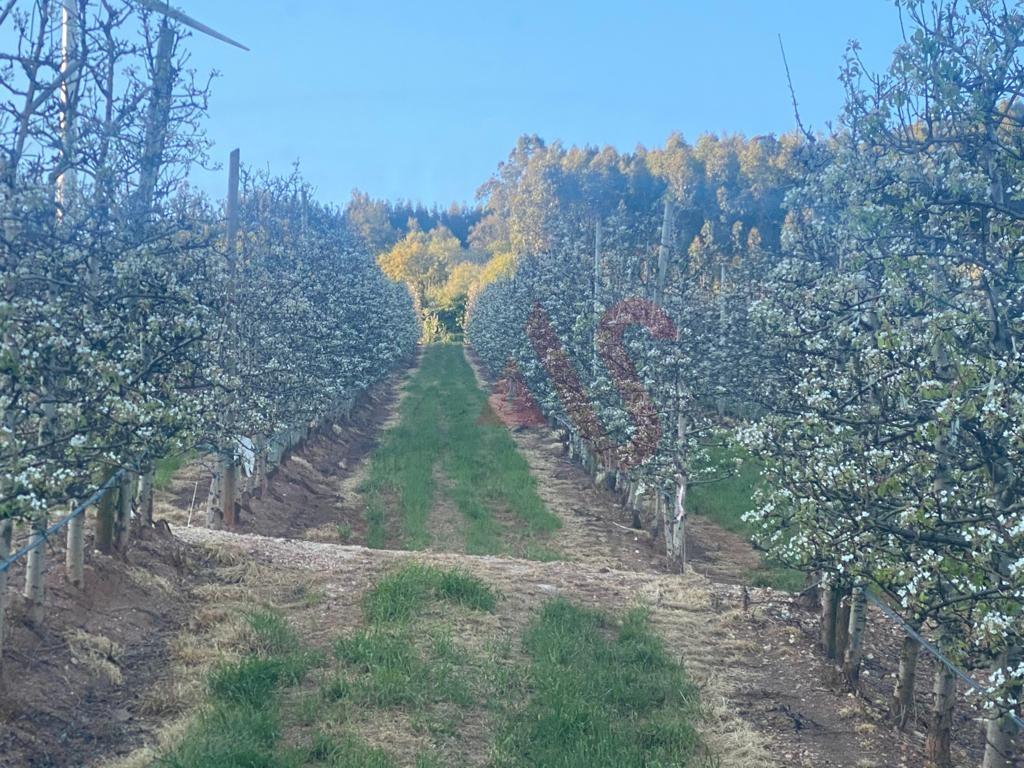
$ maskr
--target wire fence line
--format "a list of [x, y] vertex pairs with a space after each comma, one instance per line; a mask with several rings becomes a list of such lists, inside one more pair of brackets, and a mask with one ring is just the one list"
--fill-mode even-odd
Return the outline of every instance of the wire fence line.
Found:
[[128, 470], [122, 469], [112, 474], [110, 478], [92, 493], [87, 499], [45, 530], [39, 538], [34, 538], [28, 543], [0, 562], [0, 573], [9, 571], [13, 564], [27, 555], [32, 551], [42, 546], [55, 534], [59, 532], [64, 528], [74, 519], [84, 514], [88, 508], [96, 504], [109, 491], [118, 485]]
[[[105, 494], [118, 486], [129, 469], [123, 468], [116, 471], [85, 500], [50, 526], [38, 537], [33, 539], [0, 562], [0, 573], [8, 572], [13, 565], [34, 550], [39, 548], [67, 526], [72, 520], [85, 514], [89, 507], [96, 505]], [[278, 457], [295, 444], [294, 430], [284, 429], [273, 434], [265, 445], [268, 450], [272, 449]], [[341, 410], [348, 418], [356, 398], [349, 398], [341, 404]], [[205, 444], [196, 447], [207, 448]]]
[[[987, 693], [984, 687], [957, 666], [932, 643], [923, 636], [882, 600], [865, 590], [865, 594], [868, 600], [888, 618], [900, 626], [901, 630], [916, 641], [931, 655], [974, 692], [987, 697]], [[1018, 728], [1024, 728], [1024, 720], [1013, 711], [1006, 713]]]

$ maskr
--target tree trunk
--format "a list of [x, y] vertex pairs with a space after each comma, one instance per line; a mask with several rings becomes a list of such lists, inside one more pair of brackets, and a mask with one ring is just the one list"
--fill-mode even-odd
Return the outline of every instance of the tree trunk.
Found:
[[104, 493], [99, 502], [97, 508], [95, 539], [95, 548], [100, 552], [108, 555], [113, 551], [116, 492], [114, 488], [110, 488]]
[[917, 664], [921, 647], [920, 643], [912, 637], [906, 637], [903, 642], [900, 654], [898, 675], [890, 705], [890, 717], [893, 723], [901, 730], [905, 729], [913, 711]]
[[[986, 733], [986, 745], [982, 768], [1012, 768], [1018, 764], [1015, 757], [1015, 748], [1014, 741], [1019, 729], [1009, 713], [996, 713], [988, 722]], [[995, 667], [997, 670], [1016, 667], [1020, 660], [1020, 652], [1002, 653]], [[1014, 690], [1013, 695], [1019, 699], [1019, 690]]]
[[836, 590], [831, 587], [826, 580], [821, 583], [821, 631], [820, 638], [822, 651], [826, 658], [831, 660], [836, 658], [836, 623], [838, 595]]
[[863, 651], [863, 637], [866, 625], [866, 600], [863, 586], [858, 585], [853, 588], [850, 600], [850, 608], [847, 635], [848, 639], [842, 666], [843, 676], [852, 687], [856, 687], [860, 674]]
[[236, 467], [232, 456], [224, 456], [221, 460], [221, 469], [222, 487], [221, 499], [224, 527], [228, 530], [232, 530], [236, 524], [236, 507], [237, 485]]
[[939, 663], [936, 671], [933, 688], [933, 698], [925, 746], [925, 756], [929, 768], [952, 768], [951, 747], [951, 729], [956, 690], [956, 679], [952, 672], [943, 664]]
[[[4, 645], [6, 609], [7, 602], [8, 570], [0, 571], [0, 668], [2, 668], [3, 649]], [[9, 557], [12, 546], [13, 530], [13, 523], [11, 519], [0, 520], [0, 560], [4, 560]]]
[[29, 543], [37, 546], [28, 553], [27, 557], [26, 578], [24, 588], [24, 596], [28, 602], [28, 620], [35, 625], [42, 623], [44, 612], [45, 590], [45, 532], [47, 525], [47, 515], [45, 511], [36, 514], [32, 519]]
[[153, 526], [154, 498], [154, 472], [150, 470], [141, 475], [139, 483], [139, 491], [138, 495], [139, 501], [138, 514], [142, 525], [148, 527]]
[[114, 545], [115, 549], [122, 552], [127, 550], [130, 537], [130, 526], [132, 506], [134, 494], [134, 475], [126, 472], [123, 477], [120, 484], [114, 530]]
[[84, 529], [85, 517], [83, 513], [69, 520], [67, 528], [66, 556], [65, 561], [67, 578], [70, 584], [77, 588], [82, 588], [84, 584]]
[[847, 588], [839, 592], [835, 621], [835, 658], [838, 662], [844, 659], [849, 642], [850, 632], [849, 633], [851, 609], [850, 592]]

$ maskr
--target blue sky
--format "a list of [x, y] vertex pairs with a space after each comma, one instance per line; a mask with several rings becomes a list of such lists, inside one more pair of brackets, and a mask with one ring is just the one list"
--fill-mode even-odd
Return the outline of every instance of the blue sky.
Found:
[[[377, 197], [412, 199], [428, 203], [468, 202], [523, 132], [570, 144], [613, 145], [621, 149], [659, 145], [675, 129], [691, 140], [704, 131], [735, 131], [752, 135], [789, 130], [794, 122], [776, 35], [782, 33], [804, 121], [819, 129], [838, 114], [843, 97], [837, 75], [848, 40], [857, 39], [870, 66], [883, 69], [900, 37], [897, 11], [888, 0], [587, 0], [515, 0], [510, 2], [297, 0], [174, 1], [204, 22], [249, 45], [251, 54], [197, 36], [189, 43], [198, 70], [219, 70], [208, 127], [217, 160], [240, 146], [244, 162], [285, 174], [296, 159], [322, 199], [343, 204], [355, 186]], [[220, 197], [223, 175], [195, 172], [195, 183]]]

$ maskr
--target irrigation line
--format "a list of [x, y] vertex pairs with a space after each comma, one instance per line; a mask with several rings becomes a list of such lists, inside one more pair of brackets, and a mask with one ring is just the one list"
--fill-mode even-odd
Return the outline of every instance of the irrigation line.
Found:
[[116, 486], [121, 480], [126, 470], [122, 469], [116, 472], [79, 506], [45, 530], [40, 538], [22, 547], [0, 563], [0, 573], [8, 571], [13, 564], [35, 549], [39, 548], [53, 536], [67, 526], [71, 520], [84, 514], [87, 509], [97, 503], [104, 494]]
[[[913, 638], [952, 673], [974, 691], [986, 697], [987, 693], [982, 686], [960, 669], [950, 660], [933, 644], [925, 638], [905, 621], [893, 610], [881, 600], [865, 590], [865, 594], [868, 600], [890, 619], [898, 624], [906, 634]], [[1020, 728], [1024, 728], [1024, 719], [1012, 712], [1006, 712], [1011, 720]]]

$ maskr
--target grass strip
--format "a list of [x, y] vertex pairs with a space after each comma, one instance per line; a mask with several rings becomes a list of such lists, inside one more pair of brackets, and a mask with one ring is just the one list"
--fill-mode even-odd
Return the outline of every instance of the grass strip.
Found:
[[[688, 491], [688, 498], [694, 512], [711, 520], [724, 529], [740, 535], [749, 540], [753, 540], [754, 528], [742, 518], [748, 512], [752, 510], [754, 493], [761, 481], [761, 465], [755, 457], [738, 447], [726, 444], [706, 447], [705, 458], [697, 468], [698, 476], [717, 477], [723, 478], [713, 482], [695, 485]], [[762, 557], [761, 567], [746, 574], [753, 586], [765, 586], [788, 591], [800, 591], [805, 585], [805, 574]]]
[[530, 659], [527, 684], [529, 695], [526, 705], [512, 711], [502, 728], [494, 768], [659, 768], [706, 765], [707, 759], [693, 724], [700, 716], [696, 689], [686, 676], [681, 666], [669, 658], [660, 640], [649, 630], [643, 610], [633, 610], [617, 623], [601, 612], [583, 608], [561, 598], [548, 602], [526, 632], [523, 645]]
[[[481, 390], [459, 344], [439, 344], [426, 347], [419, 368], [408, 384], [398, 424], [386, 433], [381, 446], [371, 457], [369, 478], [365, 486], [369, 547], [385, 546], [389, 498], [397, 497], [402, 516], [403, 544], [408, 549], [422, 549], [430, 544], [429, 517], [437, 490], [433, 472], [438, 461], [451, 483], [450, 495], [465, 522], [463, 549], [470, 554], [512, 554], [537, 559], [551, 559], [556, 555], [539, 543], [561, 525], [559, 518], [548, 511], [537, 493], [535, 481], [506, 428], [491, 413], [485, 393]], [[511, 514], [519, 524], [504, 527], [494, 513], [498, 510]]]

